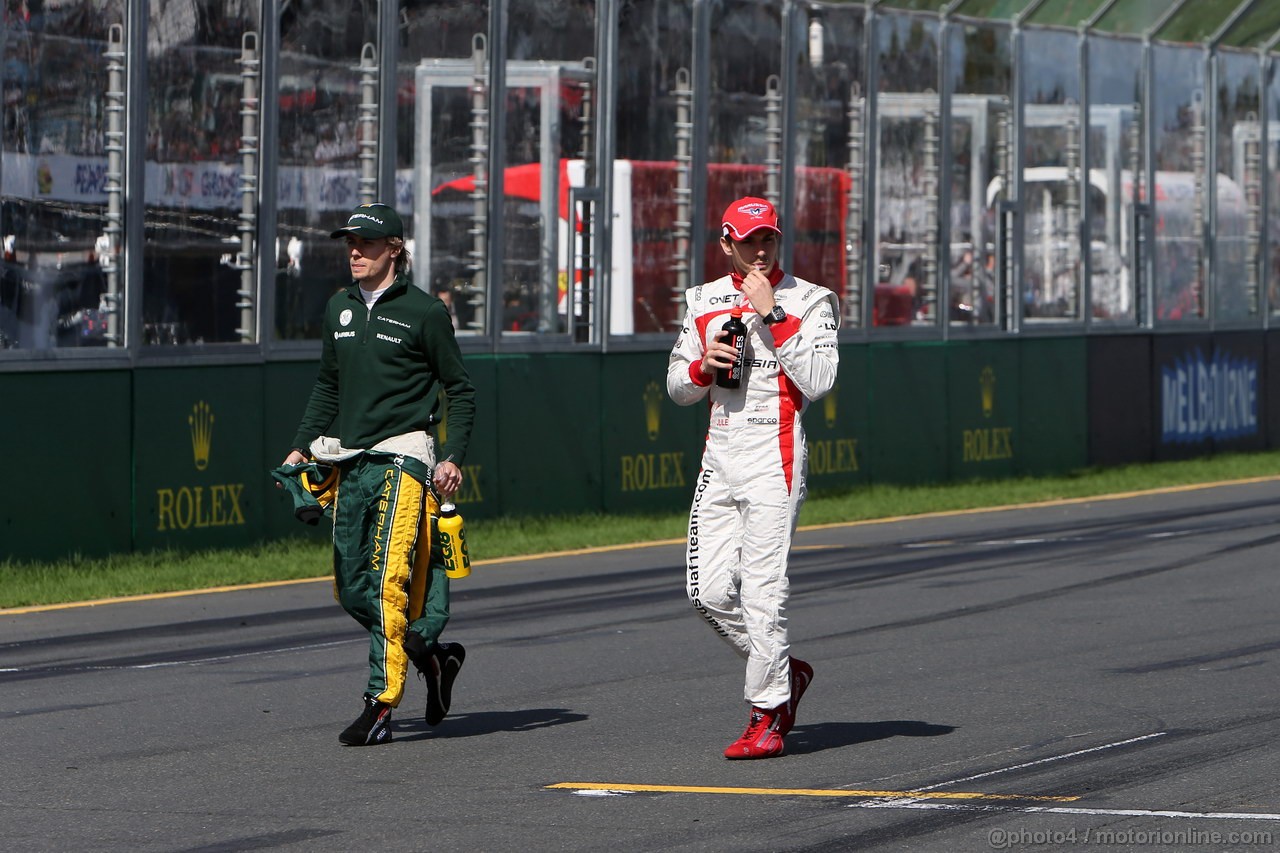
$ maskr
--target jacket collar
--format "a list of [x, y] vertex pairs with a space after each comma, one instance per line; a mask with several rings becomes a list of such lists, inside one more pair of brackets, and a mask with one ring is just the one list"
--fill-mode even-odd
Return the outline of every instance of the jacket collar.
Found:
[[[407, 289], [408, 285], [408, 278], [402, 274], [398, 274], [390, 285], [379, 299], [379, 303], [383, 300]], [[363, 299], [358, 282], [353, 281], [347, 289], [347, 293], [353, 298], [358, 299], [363, 303]]]

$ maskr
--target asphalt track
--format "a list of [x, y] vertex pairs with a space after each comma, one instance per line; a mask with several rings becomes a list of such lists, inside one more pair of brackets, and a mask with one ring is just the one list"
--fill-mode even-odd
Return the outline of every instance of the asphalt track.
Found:
[[425, 689], [415, 681], [394, 723], [394, 744], [344, 749], [335, 738], [359, 710], [366, 643], [322, 582], [27, 612], [0, 612], [0, 848], [27, 851], [339, 851], [387, 849], [423, 851], [1268, 850], [1280, 846], [1280, 522], [1280, 481], [1264, 481], [1133, 497], [805, 530], [799, 534], [791, 575], [792, 650], [817, 670], [781, 759], [727, 762], [720, 751], [745, 725], [740, 663], [684, 600], [681, 547], [671, 544], [487, 564], [456, 585], [451, 637], [469, 650], [449, 719], [432, 730], [420, 718]]

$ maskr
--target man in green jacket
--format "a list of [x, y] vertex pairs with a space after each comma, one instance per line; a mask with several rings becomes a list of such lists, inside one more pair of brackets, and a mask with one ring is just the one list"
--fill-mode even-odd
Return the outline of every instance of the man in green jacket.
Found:
[[[371, 745], [391, 741], [390, 711], [401, 702], [410, 661], [427, 678], [427, 723], [437, 724], [448, 712], [452, 683], [466, 656], [461, 644], [438, 642], [449, 615], [448, 580], [443, 567], [424, 536], [419, 538], [423, 513], [435, 502], [431, 490], [448, 499], [461, 487], [463, 461], [475, 417], [475, 390], [464, 366], [448, 310], [439, 299], [415, 286], [409, 277], [410, 262], [399, 215], [386, 204], [364, 204], [352, 212], [346, 224], [331, 235], [345, 240], [353, 284], [331, 297], [325, 308], [320, 370], [285, 465], [297, 465], [312, 459], [337, 466], [340, 473], [333, 531], [335, 594], [345, 610], [370, 632], [369, 673], [361, 716], [339, 735], [345, 745]], [[438, 449], [432, 428], [442, 420], [447, 400], [447, 438]]]

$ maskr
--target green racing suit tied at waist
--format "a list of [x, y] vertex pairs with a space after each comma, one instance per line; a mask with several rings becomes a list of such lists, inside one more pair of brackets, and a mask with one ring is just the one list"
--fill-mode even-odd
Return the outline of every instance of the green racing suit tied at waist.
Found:
[[271, 477], [287, 491], [293, 503], [294, 514], [297, 519], [309, 525], [317, 525], [321, 517], [332, 518], [333, 508], [342, 471], [362, 462], [374, 464], [393, 464], [425, 486], [430, 486], [432, 479], [430, 467], [426, 462], [413, 456], [381, 450], [355, 451], [332, 462], [309, 461], [293, 465], [283, 465], [271, 471]]

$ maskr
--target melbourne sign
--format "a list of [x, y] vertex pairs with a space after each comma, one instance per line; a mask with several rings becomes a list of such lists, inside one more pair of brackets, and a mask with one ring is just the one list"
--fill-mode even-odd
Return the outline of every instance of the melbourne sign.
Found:
[[1167, 444], [1191, 444], [1211, 439], [1222, 440], [1257, 435], [1259, 428], [1258, 405], [1259, 364], [1254, 358], [1237, 356], [1220, 349], [1207, 359], [1200, 347], [1194, 347], [1161, 368], [1160, 401], [1162, 418], [1161, 441]]

